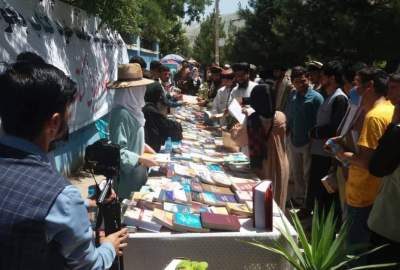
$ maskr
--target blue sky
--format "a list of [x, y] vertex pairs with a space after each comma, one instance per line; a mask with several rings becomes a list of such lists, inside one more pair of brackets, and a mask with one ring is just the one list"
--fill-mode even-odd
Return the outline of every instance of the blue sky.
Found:
[[[236, 12], [238, 9], [238, 4], [241, 3], [242, 7], [245, 7], [247, 5], [248, 1], [249, 0], [220, 0], [220, 10], [221, 14], [227, 14]], [[207, 14], [213, 10], [214, 6], [211, 6], [207, 8]]]

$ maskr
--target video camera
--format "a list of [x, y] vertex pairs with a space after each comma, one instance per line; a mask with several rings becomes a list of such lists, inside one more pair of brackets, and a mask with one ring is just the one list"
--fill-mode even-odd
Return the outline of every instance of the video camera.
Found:
[[108, 178], [116, 177], [119, 173], [120, 161], [120, 146], [116, 144], [111, 143], [106, 139], [101, 139], [93, 144], [88, 146], [85, 151], [85, 167], [95, 174], [103, 175]]
[[[88, 146], [85, 151], [85, 168], [94, 174], [99, 174], [105, 176], [107, 179], [104, 187], [101, 191], [96, 181], [96, 197], [98, 208], [96, 224], [96, 241], [98, 245], [99, 243], [100, 236], [99, 232], [103, 223], [106, 236], [107, 235], [113, 233], [121, 229], [121, 206], [117, 198], [111, 202], [106, 201], [111, 193], [113, 181], [117, 179], [119, 175], [120, 163], [120, 146], [112, 143], [106, 139], [102, 139]], [[113, 263], [111, 270], [123, 270], [123, 257], [117, 257]]]

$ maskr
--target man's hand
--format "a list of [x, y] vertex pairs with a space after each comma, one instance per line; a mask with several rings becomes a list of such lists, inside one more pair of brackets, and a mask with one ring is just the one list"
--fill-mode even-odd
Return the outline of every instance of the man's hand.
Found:
[[123, 254], [122, 249], [125, 248], [128, 244], [127, 245], [127, 240], [129, 236], [127, 227], [116, 232], [107, 236], [107, 237], [104, 236], [104, 232], [100, 233], [100, 244], [108, 242], [112, 244], [115, 250], [115, 251], [118, 256], [122, 256]]
[[151, 158], [146, 157], [142, 156], [140, 156], [139, 159], [139, 163], [144, 166], [148, 168], [156, 166], [159, 166], [158, 162]]

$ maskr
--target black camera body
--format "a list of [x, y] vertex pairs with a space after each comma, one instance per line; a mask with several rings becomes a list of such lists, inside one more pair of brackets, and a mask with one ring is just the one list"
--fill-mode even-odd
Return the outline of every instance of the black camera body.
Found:
[[108, 178], [112, 178], [118, 176], [120, 165], [120, 146], [116, 144], [111, 143], [106, 139], [101, 139], [93, 144], [88, 146], [85, 151], [85, 168], [88, 169], [95, 174], [103, 175]]

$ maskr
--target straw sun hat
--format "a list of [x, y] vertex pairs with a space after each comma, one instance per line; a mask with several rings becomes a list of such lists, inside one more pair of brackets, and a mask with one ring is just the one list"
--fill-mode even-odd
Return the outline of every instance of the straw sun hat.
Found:
[[107, 85], [108, 88], [112, 88], [117, 89], [134, 87], [139, 86], [145, 86], [150, 84], [154, 82], [154, 81], [149, 79], [143, 78], [143, 75], [142, 70], [140, 65], [136, 63], [132, 63], [134, 64], [123, 64], [118, 66], [118, 80], [109, 82]]

